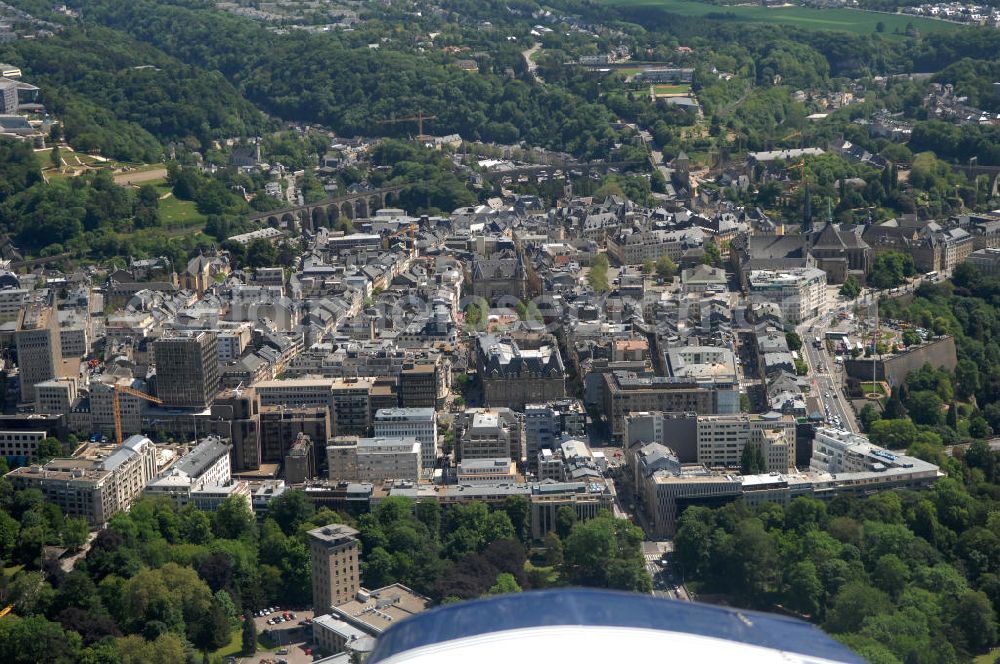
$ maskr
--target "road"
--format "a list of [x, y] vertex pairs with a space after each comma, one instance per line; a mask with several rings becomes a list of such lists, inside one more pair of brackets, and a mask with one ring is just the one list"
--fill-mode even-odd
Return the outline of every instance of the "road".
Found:
[[115, 183], [121, 186], [125, 186], [167, 178], [167, 171], [164, 167], [145, 171], [129, 172], [119, 174], [114, 176]]
[[[798, 333], [803, 343], [804, 358], [809, 366], [812, 392], [823, 406], [824, 419], [828, 421], [839, 418], [839, 427], [859, 434], [860, 430], [854, 411], [843, 394], [842, 386], [841, 365], [835, 364], [827, 352], [825, 345], [825, 335], [829, 327], [829, 315], [825, 315], [799, 326]], [[823, 341], [820, 348], [816, 348], [812, 343], [817, 336]]]
[[532, 47], [522, 52], [522, 55], [525, 60], [529, 74], [533, 77], [536, 82], [545, 84], [541, 77], [537, 73], [537, 64], [531, 57], [542, 48], [540, 43], [535, 43]]
[[[961, 443], [963, 444], [950, 445], [945, 447], [945, 454], [952, 457], [955, 449], [967, 449], [972, 443]], [[993, 452], [1000, 452], [1000, 437], [996, 437], [986, 440], [986, 441]]]
[[686, 589], [675, 573], [673, 566], [669, 561], [673, 548], [673, 541], [643, 541], [642, 546], [646, 569], [653, 581], [653, 587], [652, 596], [690, 601], [690, 597]]
[[[259, 634], [269, 632], [277, 645], [271, 649], [258, 651], [255, 655], [248, 657], [236, 658], [240, 664], [259, 664], [268, 660], [284, 659], [291, 664], [307, 664], [313, 660], [312, 656], [305, 653], [305, 648], [311, 645], [312, 627], [300, 625], [300, 622], [315, 617], [312, 610], [295, 611], [296, 617], [293, 621], [274, 626], [266, 624], [270, 616], [253, 618]], [[287, 650], [287, 653], [277, 654], [277, 650]]]
[[[810, 374], [813, 393], [823, 406], [823, 414], [828, 421], [835, 417], [839, 418], [841, 428], [857, 433], [862, 432], [855, 413], [843, 393], [843, 366], [835, 363], [825, 347], [826, 332], [831, 329], [830, 318], [840, 310], [846, 311], [852, 308], [868, 308], [881, 296], [897, 297], [911, 293], [917, 289], [924, 281], [924, 276], [920, 275], [907, 284], [893, 289], [881, 290], [866, 287], [854, 301], [847, 303], [841, 301], [838, 309], [804, 323], [797, 328], [799, 335], [803, 342], [803, 355], [810, 368]], [[815, 348], [812, 343], [817, 336], [823, 341], [821, 348]]]

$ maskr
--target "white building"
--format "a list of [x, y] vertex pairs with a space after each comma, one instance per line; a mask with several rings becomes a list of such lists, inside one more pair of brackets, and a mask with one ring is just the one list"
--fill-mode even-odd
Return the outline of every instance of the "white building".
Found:
[[388, 479], [408, 480], [414, 482], [419, 481], [422, 470], [420, 442], [412, 437], [382, 437], [368, 438], [340, 437], [334, 439], [334, 444], [327, 446], [327, 453], [329, 476], [331, 480], [342, 480], [368, 482], [378, 482]]
[[434, 408], [384, 408], [377, 411], [374, 418], [374, 433], [376, 437], [389, 438], [393, 437], [414, 438], [421, 444], [422, 468], [426, 471], [434, 469], [438, 455], [436, 414]]
[[795, 452], [795, 420], [790, 416], [771, 413], [764, 416], [743, 414], [711, 416], [697, 416], [697, 462], [710, 467], [739, 468], [744, 447], [749, 444], [759, 448], [765, 461], [767, 472], [785, 472], [794, 464]]
[[[231, 446], [218, 437], [211, 436], [203, 440], [176, 463], [165, 473], [148, 484], [145, 490], [146, 495], [171, 497], [179, 507], [190, 502], [196, 492], [207, 491], [206, 495], [202, 496], [203, 502], [211, 502], [211, 494], [225, 493], [227, 496], [235, 490], [231, 488], [231, 465], [230, 456]], [[245, 493], [249, 507], [250, 488], [246, 487]]]
[[824, 314], [827, 310], [827, 281], [825, 272], [815, 268], [797, 268], [783, 271], [759, 270], [751, 271], [749, 277], [749, 294], [752, 303], [757, 304], [767, 302], [777, 304], [780, 308], [785, 322], [793, 324]]
[[516, 463], [508, 457], [492, 459], [467, 459], [459, 462], [457, 472], [457, 479], [459, 484], [486, 482], [517, 481]]
[[157, 465], [156, 447], [147, 437], [137, 435], [131, 437], [108, 455], [89, 458], [60, 458], [51, 460], [43, 466], [36, 465], [15, 469], [6, 476], [18, 490], [33, 488], [41, 490], [47, 501], [58, 505], [67, 516], [86, 518], [91, 527], [102, 527], [114, 514], [128, 509], [136, 498], [141, 495], [147, 483], [155, 476]]

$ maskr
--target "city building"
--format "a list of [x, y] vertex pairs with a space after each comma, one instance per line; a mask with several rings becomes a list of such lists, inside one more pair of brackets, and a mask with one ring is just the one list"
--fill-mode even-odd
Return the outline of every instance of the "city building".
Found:
[[694, 377], [680, 377], [637, 375], [633, 372], [613, 371], [602, 375], [605, 381], [603, 397], [604, 414], [608, 419], [612, 434], [617, 439], [624, 435], [625, 418], [629, 413], [654, 411], [673, 412], [695, 412], [699, 414], [719, 414], [731, 409], [733, 388], [716, 389], [711, 383], [701, 383]]
[[263, 463], [282, 463], [299, 435], [304, 434], [320, 449], [314, 449], [314, 468], [319, 468], [322, 464], [324, 455], [323, 448], [333, 434], [328, 406], [261, 405], [259, 416], [261, 459]]
[[827, 281], [825, 272], [816, 268], [800, 268], [781, 271], [757, 270], [750, 272], [748, 281], [750, 301], [754, 303], [776, 303], [780, 308], [785, 323], [796, 324], [823, 314], [827, 311]]
[[58, 318], [55, 308], [33, 303], [23, 308], [18, 315], [14, 337], [16, 347], [22, 403], [33, 403], [35, 399], [35, 385], [62, 375], [63, 367]]
[[87, 458], [56, 458], [41, 466], [35, 465], [15, 469], [6, 476], [18, 490], [39, 489], [47, 501], [59, 506], [65, 516], [85, 518], [92, 527], [103, 527], [112, 516], [128, 509], [156, 474], [157, 464], [156, 446], [147, 438], [136, 434], [108, 454]]
[[316, 464], [312, 441], [309, 436], [300, 432], [286, 454], [284, 461], [285, 480], [290, 484], [300, 484], [317, 476]]
[[208, 408], [219, 390], [220, 376], [216, 338], [212, 331], [196, 331], [188, 333], [178, 333], [158, 340], [153, 344], [156, 370], [156, 394], [168, 406], [191, 408]]
[[472, 414], [471, 424], [460, 439], [459, 454], [461, 460], [474, 459], [492, 459], [504, 457], [520, 460], [521, 437], [519, 431], [515, 431], [497, 411], [487, 410]]
[[437, 441], [437, 422], [434, 408], [389, 408], [376, 410], [374, 421], [374, 436], [379, 437], [401, 437], [414, 438], [421, 444], [422, 468], [426, 471], [434, 469], [439, 453]]
[[375, 590], [360, 589], [352, 598], [333, 607], [331, 612], [334, 617], [354, 626], [372, 637], [378, 637], [391, 625], [426, 610], [429, 600], [403, 585], [397, 583]]
[[79, 399], [77, 378], [59, 378], [41, 382], [35, 385], [35, 412], [39, 413], [69, 415], [72, 409]]
[[[807, 496], [829, 501], [839, 495], [867, 496], [877, 492], [896, 489], [918, 490], [929, 487], [944, 475], [937, 466], [917, 458], [888, 451], [871, 444], [866, 437], [837, 429], [821, 428], [816, 431], [809, 471], [770, 472], [762, 474], [741, 476], [731, 472], [715, 472], [702, 465], [682, 464], [668, 448], [658, 443], [650, 443], [635, 451], [630, 461], [633, 465], [636, 490], [654, 537], [668, 537], [674, 534], [677, 520], [690, 505], [718, 506], [738, 499], [753, 507], [769, 501], [786, 506], [796, 497]], [[764, 428], [763, 433], [780, 444], [780, 433]]]
[[377, 482], [390, 479], [418, 482], [422, 472], [420, 443], [413, 437], [360, 438], [352, 437], [337, 437], [326, 447], [329, 476], [330, 480], [343, 480], [367, 482]]
[[432, 364], [419, 364], [409, 367], [404, 367], [399, 374], [399, 402], [402, 407], [409, 408], [435, 408], [441, 400], [443, 386], [439, 368], [436, 362]]
[[38, 458], [38, 444], [47, 437], [45, 431], [0, 431], [0, 456], [6, 460], [9, 467], [23, 466]]
[[147, 484], [144, 491], [145, 495], [171, 498], [179, 508], [192, 500], [192, 493], [210, 487], [227, 487], [232, 481], [229, 443], [213, 436], [206, 438], [201, 441], [164, 473]]
[[548, 335], [534, 334], [505, 338], [483, 333], [476, 339], [477, 365], [483, 388], [484, 403], [490, 406], [501, 406], [522, 409], [526, 403], [542, 402], [565, 397], [565, 368], [555, 339]]
[[458, 484], [485, 482], [517, 481], [516, 463], [508, 457], [491, 459], [466, 459], [458, 463], [456, 475]]
[[[761, 452], [766, 464], [765, 472], [787, 472], [795, 463], [795, 420], [790, 416], [777, 413], [770, 413], [765, 415], [738, 414], [734, 415], [697, 416], [696, 462], [712, 468], [739, 468], [744, 447], [750, 444]], [[672, 440], [668, 432], [664, 438]]]
[[558, 443], [564, 436], [575, 437], [582, 437], [586, 435], [586, 413], [581, 402], [575, 399], [564, 399], [542, 404], [525, 404], [524, 412], [525, 447], [528, 469], [533, 472], [537, 470], [536, 465], [541, 451], [555, 449]]
[[[312, 635], [316, 650], [322, 653], [342, 653], [358, 657], [369, 654], [374, 647], [375, 639], [365, 631], [333, 615], [328, 614], [316, 616], [312, 621]], [[348, 660], [345, 664], [350, 664], [350, 656]]]
[[348, 526], [340, 524], [332, 524], [311, 530], [307, 534], [310, 548], [313, 606], [316, 615], [328, 614], [335, 606], [352, 600], [360, 589], [359, 540], [357, 539], [358, 531]]

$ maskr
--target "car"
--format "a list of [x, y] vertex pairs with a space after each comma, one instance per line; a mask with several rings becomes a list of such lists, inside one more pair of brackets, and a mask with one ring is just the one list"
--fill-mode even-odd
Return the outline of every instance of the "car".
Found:
[[281, 648], [276, 651], [277, 656], [278, 655], [287, 655], [290, 651], [286, 648]]
[[268, 625], [273, 625], [274, 623], [273, 619], [268, 619], [267, 622]]
[[296, 616], [294, 612], [291, 612], [289, 615], [292, 620], [296, 619]]

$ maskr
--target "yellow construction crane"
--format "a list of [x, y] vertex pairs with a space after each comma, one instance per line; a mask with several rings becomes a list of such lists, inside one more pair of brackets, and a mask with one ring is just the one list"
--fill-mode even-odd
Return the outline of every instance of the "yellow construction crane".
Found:
[[119, 394], [122, 393], [128, 394], [153, 403], [160, 404], [164, 403], [161, 399], [127, 386], [115, 384], [113, 388], [113, 411], [115, 430], [115, 439], [116, 445], [121, 445], [123, 441]]
[[433, 120], [437, 119], [437, 115], [424, 115], [421, 110], [415, 115], [411, 116], [399, 117], [394, 116], [389, 119], [380, 121], [379, 124], [394, 124], [406, 121], [416, 121], [418, 126], [418, 132], [417, 139], [422, 140], [426, 138], [423, 131], [423, 122], [426, 120]]
[[787, 167], [789, 171], [796, 169], [800, 169], [800, 182], [804, 182], [804, 173], [805, 163], [804, 159], [798, 162], [798, 163], [791, 165]]
[[11, 612], [14, 607], [14, 605], [12, 604], [5, 607], [1, 610], [0, 611], [0, 618], [1, 618], [5, 616], [9, 613]]

